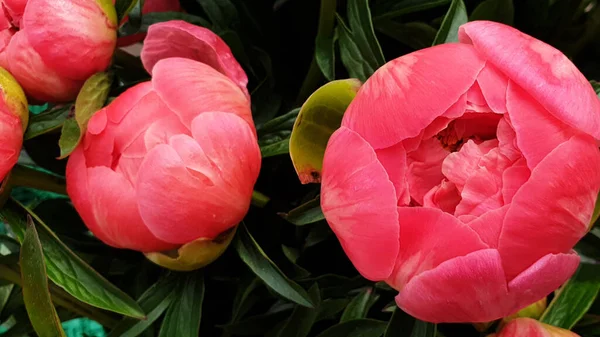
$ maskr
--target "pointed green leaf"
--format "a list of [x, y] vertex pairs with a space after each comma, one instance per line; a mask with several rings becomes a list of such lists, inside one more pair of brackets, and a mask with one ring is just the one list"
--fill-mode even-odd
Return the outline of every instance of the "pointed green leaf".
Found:
[[472, 13], [470, 17], [469, 16], [469, 21], [482, 20], [486, 20], [498, 22], [503, 23], [508, 25], [512, 25], [514, 21], [514, 9], [513, 0], [486, 0], [479, 4]]
[[445, 43], [458, 42], [458, 30], [460, 26], [468, 22], [468, 18], [466, 8], [464, 4], [463, 0], [453, 0], [444, 18], [436, 36], [434, 40], [433, 45], [437, 45]]
[[296, 303], [306, 307], [312, 308], [314, 305], [306, 291], [297, 284], [285, 276], [281, 270], [271, 261], [251, 235], [244, 224], [241, 224], [234, 242], [235, 248], [243, 262], [270, 288], [282, 296]]
[[354, 320], [347, 321], [332, 326], [318, 335], [317, 337], [338, 337], [342, 336], [347, 337], [378, 337], [382, 336], [386, 329], [386, 322], [372, 319], [356, 319]]
[[21, 242], [24, 238], [26, 227], [26, 215], [31, 216], [35, 222], [43, 248], [47, 269], [48, 276], [51, 280], [77, 299], [90, 305], [129, 316], [140, 318], [144, 317], [143, 311], [134, 300], [99, 274], [68, 248], [31, 210], [11, 199], [5, 205], [0, 211], [0, 215], [5, 222], [9, 224]]
[[385, 60], [380, 46], [375, 35], [368, 4], [368, 0], [349, 0], [347, 8], [348, 25], [338, 16], [340, 47], [340, 52], [341, 60], [351, 77], [355, 77], [364, 82], [368, 78], [380, 67], [385, 63]]
[[330, 81], [334, 80], [335, 76], [335, 39], [336, 41], [334, 25], [335, 27], [335, 15], [337, 0], [321, 0], [321, 4], [319, 18], [319, 25], [317, 35], [315, 42], [315, 58], [318, 65], [326, 79]]
[[23, 298], [28, 315], [33, 326], [37, 334], [41, 337], [66, 337], [55, 309], [50, 296], [41, 244], [36, 230], [30, 217], [28, 219], [27, 228], [24, 234], [21, 251], [20, 260], [22, 279]]
[[370, 308], [378, 298], [378, 295], [374, 294], [373, 289], [369, 287], [370, 288], [366, 288], [353, 298], [344, 311], [341, 317], [340, 322], [351, 321], [349, 320], [357, 319], [366, 318]]
[[437, 30], [428, 24], [421, 22], [410, 22], [402, 23], [392, 20], [384, 20], [377, 23], [375, 27], [377, 30], [401, 43], [402, 43], [416, 50], [425, 48], [431, 46], [437, 33]]
[[316, 198], [305, 203], [292, 210], [287, 213], [281, 214], [282, 217], [288, 221], [298, 226], [301, 226], [319, 221], [326, 219], [325, 218], [321, 209], [320, 204], [320, 198], [317, 196]]
[[118, 323], [111, 331], [108, 337], [134, 337], [140, 335], [158, 319], [167, 309], [173, 301], [177, 279], [172, 274], [159, 280], [142, 294], [138, 300], [139, 305], [147, 314], [146, 318], [141, 320], [130, 318], [125, 318]]
[[414, 324], [413, 329], [411, 335], [411, 337], [435, 337], [436, 335], [437, 329], [436, 324], [432, 323], [425, 322], [420, 320], [416, 320]]
[[262, 146], [260, 146], [260, 149], [262, 158], [265, 158], [283, 154], [285, 154], [289, 153], [289, 142], [290, 142], [289, 138], [287, 138], [280, 141], [270, 144]]
[[290, 139], [289, 151], [296, 171], [302, 183], [320, 182], [323, 159], [327, 143], [332, 133], [340, 127], [342, 118], [346, 109], [355, 96], [361, 85], [360, 81], [353, 79], [331, 81], [313, 93], [303, 105], [294, 125]]
[[187, 274], [180, 280], [176, 296], [170, 306], [162, 323], [159, 335], [159, 337], [169, 337], [173, 336], [182, 337], [197, 337], [199, 333], [200, 324], [202, 313], [202, 306], [205, 288], [203, 275], [198, 271]]
[[318, 285], [315, 283], [308, 291], [311, 300], [315, 305], [314, 309], [301, 306], [297, 306], [292, 313], [290, 317], [279, 331], [278, 337], [307, 337], [317, 317], [321, 300], [320, 295], [320, 291]]
[[373, 17], [375, 21], [394, 18], [403, 15], [438, 7], [448, 3], [452, 0], [387, 0], [383, 1], [378, 1], [374, 4], [373, 9], [374, 13]]
[[31, 115], [27, 129], [24, 136], [24, 141], [48, 132], [60, 129], [71, 112], [72, 105], [68, 104], [55, 107], [36, 115]]
[[105, 72], [99, 72], [88, 78], [78, 94], [75, 104], [75, 114], [74, 119], [69, 119], [64, 122], [62, 130], [62, 134], [59, 143], [61, 154], [60, 159], [66, 158], [77, 146], [86, 130], [88, 122], [95, 112], [103, 107], [108, 97], [113, 78], [112, 74]]
[[333, 299], [329, 298], [331, 299], [326, 299], [322, 301], [320, 306], [318, 315], [316, 321], [335, 319], [335, 317], [343, 311], [351, 300], [343, 298], [341, 299]]
[[407, 331], [412, 331], [414, 327], [416, 319], [406, 313], [397, 307], [395, 302], [393, 302], [394, 308], [392, 316], [389, 321], [385, 332], [384, 337], [395, 337], [401, 335], [407, 335]]
[[118, 20], [118, 22], [121, 22], [135, 6], [137, 4], [138, 0], [116, 0], [115, 3], [115, 8]]
[[541, 322], [569, 330], [579, 321], [592, 305], [600, 290], [600, 265], [585, 263], [581, 263], [578, 270], [574, 275], [557, 293], [540, 319]]
[[201, 6], [204, 11], [209, 18], [212, 23], [217, 29], [222, 30], [226, 29], [232, 26], [237, 19], [237, 10], [234, 4], [229, 0], [196, 0]]

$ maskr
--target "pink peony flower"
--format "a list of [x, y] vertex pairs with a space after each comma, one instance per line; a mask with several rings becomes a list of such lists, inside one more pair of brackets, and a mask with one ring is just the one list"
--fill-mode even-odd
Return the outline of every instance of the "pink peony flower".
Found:
[[1, 0], [5, 15], [0, 15], [0, 65], [10, 71], [22, 86], [28, 96], [33, 100], [55, 102], [68, 101], [75, 98], [84, 81], [95, 73], [106, 69], [110, 63], [116, 43], [116, 31], [117, 27], [115, 10], [111, 3], [104, 0]]
[[559, 328], [542, 323], [530, 318], [519, 318], [509, 322], [498, 334], [491, 335], [488, 337], [566, 337], [578, 337], [580, 336], [570, 331]]
[[[245, 215], [249, 207], [252, 191], [260, 169], [261, 158], [245, 86], [246, 76], [223, 41], [208, 30], [180, 21], [173, 21], [155, 25], [149, 30], [148, 40], [161, 44], [169, 54], [163, 54], [155, 49], [142, 51], [145, 67], [152, 75], [152, 80], [138, 85], [128, 90], [92, 117], [82, 142], [70, 157], [67, 167], [67, 189], [74, 205], [89, 228], [99, 239], [114, 247], [132, 249], [144, 252], [157, 252], [176, 248], [198, 239], [213, 239], [237, 225]], [[186, 45], [190, 49], [200, 48], [204, 53], [195, 58], [178, 47]], [[218, 43], [219, 49], [206, 48], [206, 35]]]
[[346, 112], [341, 127], [329, 139], [322, 170], [321, 205], [326, 218], [348, 256], [360, 273], [370, 280], [384, 280], [400, 292], [395, 301], [403, 310], [420, 319], [433, 322], [486, 322], [509, 315], [549, 294], [569, 278], [578, 266], [579, 258], [571, 249], [588, 230], [600, 184], [600, 155], [596, 142], [600, 135], [600, 101], [585, 78], [567, 58], [553, 47], [502, 24], [481, 21], [465, 24], [460, 29], [460, 43], [440, 45], [403, 56], [384, 65], [363, 86]]
[[16, 163], [19, 157], [23, 139], [23, 133], [27, 126], [28, 120], [28, 104], [24, 92], [14, 78], [4, 69], [0, 68], [0, 183], [4, 179], [7, 174]]

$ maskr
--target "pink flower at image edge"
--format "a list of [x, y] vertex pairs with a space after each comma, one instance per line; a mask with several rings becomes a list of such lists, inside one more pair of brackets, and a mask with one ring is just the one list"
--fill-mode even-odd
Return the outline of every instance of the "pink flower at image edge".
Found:
[[385, 281], [400, 292], [396, 299], [400, 308], [419, 319], [432, 322], [486, 322], [509, 315], [549, 294], [567, 280], [578, 266], [579, 258], [571, 249], [587, 231], [600, 185], [600, 155], [596, 142], [600, 135], [600, 102], [587, 80], [565, 56], [553, 47], [502, 24], [477, 21], [463, 25], [459, 32], [460, 43], [446, 44], [417, 51], [388, 62], [365, 83], [346, 112], [341, 127], [330, 138], [323, 162], [321, 204], [326, 218], [349, 258], [362, 275], [370, 280]]

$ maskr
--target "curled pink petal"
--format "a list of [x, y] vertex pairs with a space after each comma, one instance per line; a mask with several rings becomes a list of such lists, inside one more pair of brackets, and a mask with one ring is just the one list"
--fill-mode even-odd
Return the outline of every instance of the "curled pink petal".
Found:
[[461, 26], [459, 33], [459, 40], [464, 43], [472, 43], [479, 53], [519, 86], [525, 90], [557, 119], [596, 138], [600, 138], [600, 102], [595, 95], [591, 85], [567, 57], [550, 45], [526, 35], [511, 27], [505, 25], [487, 21], [475, 21]]
[[240, 222], [248, 210], [253, 187], [260, 168], [260, 153], [253, 132], [246, 122], [234, 114], [221, 112], [206, 112], [195, 118], [192, 125], [193, 138], [185, 135], [179, 135], [171, 137], [168, 144], [158, 144], [146, 156], [139, 170], [137, 184], [137, 198], [141, 215], [147, 227], [159, 238], [168, 242], [182, 244], [201, 238], [213, 238]]
[[600, 184], [600, 176], [597, 171], [600, 166], [600, 154], [594, 140], [588, 136], [575, 136], [557, 147], [532, 170], [530, 179], [517, 191], [513, 198], [504, 223], [498, 246], [507, 275], [507, 281], [512, 279], [544, 255], [564, 253], [568, 252], [581, 237], [587, 232]]
[[[484, 65], [483, 61], [471, 46], [459, 44], [444, 44], [405, 55], [389, 62], [378, 70], [361, 88], [346, 112], [342, 124], [358, 133], [376, 149], [387, 147], [409, 138], [417, 136], [425, 127], [451, 107], [473, 84]], [[435, 95], [430, 95], [432, 82], [436, 85]]]
[[246, 87], [248, 80], [246, 74], [234, 57], [230, 49], [220, 37], [208, 29], [177, 20], [153, 24], [150, 27], [142, 49], [141, 58], [146, 70], [151, 73], [155, 65], [159, 60], [171, 57], [180, 57], [195, 60], [206, 64], [228, 77], [248, 96]]
[[[394, 187], [372, 147], [355, 132], [345, 127], [341, 127], [330, 138], [323, 162], [321, 193], [321, 207], [329, 224], [338, 237], [344, 250], [354, 265], [363, 276], [371, 280], [381, 280], [387, 278], [392, 271], [398, 252], [398, 239], [399, 231], [396, 193]], [[352, 148], [355, 156], [349, 157], [342, 149]]]
[[398, 306], [403, 310], [418, 319], [434, 323], [453, 322], [487, 322], [503, 317], [512, 307], [513, 302], [507, 299], [508, 291], [506, 283], [503, 279], [504, 274], [500, 257], [497, 251], [493, 249], [485, 249], [473, 252], [467, 255], [447, 260], [434, 269], [422, 273], [411, 280], [400, 292], [396, 299]]

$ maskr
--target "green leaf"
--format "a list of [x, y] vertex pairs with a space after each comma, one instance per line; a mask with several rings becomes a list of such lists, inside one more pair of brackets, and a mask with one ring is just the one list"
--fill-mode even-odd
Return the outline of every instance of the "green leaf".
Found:
[[289, 138], [287, 138], [280, 141], [271, 144], [265, 145], [260, 147], [262, 158], [265, 158], [283, 154], [285, 154], [289, 153], [289, 142], [290, 142]]
[[343, 298], [344, 299], [327, 299], [321, 302], [321, 304], [319, 308], [319, 312], [316, 320], [318, 321], [334, 319], [337, 315], [343, 311], [350, 301], [351, 300]]
[[117, 14], [118, 22], [121, 22], [136, 5], [138, 1], [139, 0], [116, 0], [115, 3], [115, 9]]
[[24, 238], [26, 227], [26, 214], [32, 217], [36, 224], [42, 244], [48, 276], [51, 280], [77, 299], [81, 301], [97, 307], [132, 317], [143, 318], [144, 313], [137, 303], [126, 294], [108, 281], [94, 270], [80, 258], [71, 251], [34, 213], [19, 203], [10, 199], [0, 211], [0, 216], [9, 224], [21, 242]]
[[47, 111], [42, 112], [42, 113], [30, 116], [29, 124], [24, 136], [24, 141], [46, 133], [57, 130], [60, 128], [71, 112], [72, 104], [56, 106]]
[[281, 270], [271, 261], [251, 235], [244, 224], [240, 224], [238, 232], [234, 242], [234, 245], [238, 254], [244, 263], [269, 287], [277, 293], [286, 298], [296, 303], [306, 307], [313, 308], [314, 306], [309, 296], [305, 290], [297, 284], [285, 276]]
[[31, 322], [37, 334], [41, 337], [66, 337], [55, 309], [50, 296], [41, 244], [36, 230], [32, 220], [28, 218], [27, 226], [22, 243], [20, 259], [22, 278], [23, 299]]
[[340, 52], [342, 61], [351, 77], [355, 77], [364, 82], [368, 78], [380, 67], [385, 63], [383, 54], [374, 32], [370, 11], [368, 4], [368, 0], [349, 0], [347, 8], [348, 26], [338, 15], [340, 42]]
[[342, 336], [347, 337], [379, 337], [386, 331], [386, 322], [370, 319], [355, 319], [334, 325], [321, 333], [316, 337], [338, 337]]
[[186, 13], [176, 12], [154, 12], [152, 13], [148, 13], [143, 16], [141, 20], [141, 24], [139, 28], [139, 32], [147, 32], [150, 25], [157, 23], [169, 21], [174, 20], [181, 20], [189, 23], [211, 29], [212, 25], [205, 19], [199, 16]]
[[436, 335], [437, 327], [436, 329], [436, 324], [432, 323], [424, 322], [425, 321], [416, 320], [414, 324], [413, 329], [411, 335], [411, 337], [435, 337]]
[[436, 36], [434, 40], [433, 45], [437, 45], [445, 43], [454, 42], [458, 42], [458, 28], [463, 24], [468, 23], [468, 18], [465, 6], [463, 0], [453, 0], [450, 5], [449, 9], [444, 18]]
[[335, 44], [336, 36], [334, 26], [335, 28], [335, 22], [336, 0], [321, 0], [321, 4], [319, 18], [319, 25], [317, 35], [315, 42], [315, 59], [321, 71], [327, 80], [330, 81], [334, 80], [335, 76]]
[[198, 272], [187, 273], [180, 283], [177, 296], [168, 309], [160, 330], [159, 337], [170, 337], [174, 336], [181, 337], [197, 337], [199, 333], [200, 324], [202, 313], [202, 306], [205, 288], [204, 283], [204, 278], [202, 274]]
[[291, 130], [298, 115], [300, 111], [300, 108], [295, 108], [287, 113], [277, 117], [261, 125], [257, 126], [257, 132], [259, 135], [259, 137], [271, 133], [281, 131]]
[[356, 319], [366, 318], [369, 310], [373, 303], [378, 299], [378, 295], [374, 294], [373, 289], [369, 287], [370, 288], [366, 288], [353, 298], [344, 311], [341, 318], [339, 323]]
[[321, 209], [320, 204], [320, 199], [318, 195], [315, 199], [309, 201], [290, 211], [286, 214], [281, 214], [282, 217], [288, 221], [298, 226], [302, 226], [319, 221], [324, 220], [325, 218]]
[[513, 0], [486, 0], [478, 5], [472, 13], [468, 21], [483, 20], [487, 20], [494, 21], [502, 23], [509, 25], [513, 25], [514, 19], [514, 9]]
[[297, 173], [302, 183], [320, 182], [323, 159], [327, 143], [332, 133], [340, 127], [343, 115], [348, 106], [355, 96], [362, 83], [355, 79], [347, 79], [329, 82], [314, 92], [303, 105], [295, 122], [290, 139], [290, 155]]
[[148, 314], [144, 320], [139, 320], [131, 318], [125, 318], [118, 323], [112, 330], [108, 337], [134, 337], [140, 335], [158, 319], [167, 309], [173, 301], [174, 297], [176, 282], [176, 278], [172, 275], [161, 279], [153, 285], [141, 295], [138, 301], [139, 305]]
[[596, 93], [600, 100], [600, 82], [593, 80], [589, 82], [592, 86], [592, 87]]
[[373, 7], [374, 11], [373, 19], [376, 21], [397, 17], [403, 15], [438, 7], [448, 3], [452, 0], [389, 0], [387, 1], [381, 1], [381, 4], [376, 3]]
[[200, 5], [215, 27], [215, 28], [220, 30], [224, 30], [232, 26], [237, 19], [237, 10], [233, 3], [229, 0], [196, 0]]
[[592, 305], [600, 290], [600, 265], [584, 263], [581, 263], [576, 273], [558, 292], [540, 319], [541, 322], [569, 330], [579, 321]]
[[396, 306], [395, 301], [394, 304], [395, 308], [391, 318], [387, 325], [384, 337], [394, 337], [402, 335], [407, 335], [407, 331], [413, 331], [415, 324], [416, 319], [407, 314]]
[[304, 337], [308, 336], [311, 329], [316, 320], [319, 310], [321, 300], [320, 295], [320, 291], [318, 286], [316, 283], [307, 291], [312, 301], [315, 305], [314, 309], [301, 306], [296, 306], [290, 317], [279, 331], [278, 337]]
[[61, 154], [60, 159], [66, 158], [76, 147], [79, 143], [82, 136], [86, 131], [88, 122], [95, 112], [103, 107], [108, 97], [113, 78], [112, 74], [105, 72], [101, 72], [93, 75], [86, 80], [77, 97], [75, 104], [75, 115], [74, 119], [69, 119], [64, 122], [61, 136], [59, 143]]
[[401, 43], [402, 43], [416, 50], [422, 49], [431, 46], [437, 33], [437, 30], [428, 24], [421, 22], [414, 22], [400, 23], [393, 20], [384, 20], [377, 23], [375, 27], [377, 30]]

